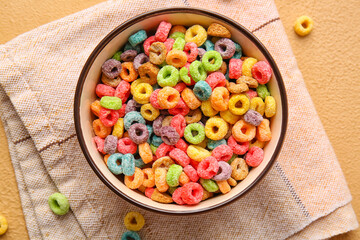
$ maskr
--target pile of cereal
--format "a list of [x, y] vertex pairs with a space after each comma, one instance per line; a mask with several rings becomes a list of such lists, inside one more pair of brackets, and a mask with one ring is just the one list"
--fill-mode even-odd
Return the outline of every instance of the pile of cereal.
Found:
[[131, 189], [137, 189], [153, 200], [162, 203], [172, 203], [192, 205], [218, 194], [226, 194], [240, 181], [246, 178], [251, 168], [256, 167], [262, 162], [264, 154], [262, 147], [272, 138], [268, 120], [276, 113], [276, 104], [266, 85], [272, 77], [272, 69], [267, 62], [243, 56], [241, 45], [231, 40], [231, 32], [221, 24], [213, 23], [206, 29], [198, 24], [190, 27], [175, 26], [163, 20], [158, 27], [154, 36], [147, 37], [147, 31], [141, 30], [130, 36], [125, 47], [102, 65], [101, 83], [96, 86], [96, 94], [100, 99], [91, 103], [91, 111], [99, 118], [93, 121], [94, 141], [99, 152], [105, 155], [104, 159], [110, 171], [116, 175], [124, 175], [124, 184]]

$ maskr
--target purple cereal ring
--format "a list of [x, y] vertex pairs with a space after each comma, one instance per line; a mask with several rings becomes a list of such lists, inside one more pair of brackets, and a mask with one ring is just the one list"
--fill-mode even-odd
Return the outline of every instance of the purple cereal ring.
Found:
[[131, 125], [129, 129], [128, 130], [129, 137], [135, 144], [139, 144], [143, 143], [147, 141], [149, 137], [149, 132], [145, 124], [137, 123], [132, 125]]
[[230, 178], [231, 177], [232, 169], [230, 165], [226, 162], [224, 161], [220, 161], [218, 162], [219, 168], [218, 172], [213, 178], [213, 180], [218, 181], [226, 180]]
[[235, 45], [233, 41], [227, 38], [220, 38], [215, 44], [215, 49], [218, 53], [219, 52], [223, 59], [230, 59], [234, 54], [236, 49]]
[[133, 65], [136, 70], [138, 70], [139, 67], [143, 64], [147, 62], [149, 62], [149, 58], [145, 53], [141, 53], [139, 54], [134, 58]]
[[121, 63], [121, 62], [114, 59], [108, 59], [102, 66], [102, 70], [103, 74], [104, 74], [109, 78], [114, 79], [118, 77], [120, 73], [122, 68]]
[[160, 129], [161, 134], [161, 138], [165, 144], [170, 145], [175, 145], [178, 141], [180, 138], [179, 134], [177, 133], [176, 129], [170, 126], [165, 126]]
[[136, 56], [137, 55], [137, 51], [135, 50], [126, 50], [126, 51], [122, 53], [120, 57], [123, 62], [132, 62]]
[[255, 126], [259, 126], [260, 124], [263, 120], [263, 118], [261, 114], [254, 110], [251, 110], [251, 109], [247, 111], [244, 116], [244, 121]]
[[104, 152], [110, 154], [114, 154], [115, 152], [116, 151], [118, 138], [117, 137], [112, 135], [108, 135], [105, 139], [104, 146]]
[[126, 104], [125, 113], [126, 114], [133, 111], [137, 111], [137, 109], [141, 107], [141, 104], [138, 103], [134, 100], [133, 99], [129, 100]]
[[198, 56], [199, 60], [201, 60], [203, 55], [206, 53], [206, 50], [202, 48], [198, 48]]
[[155, 135], [160, 136], [161, 136], [161, 132], [160, 131], [162, 127], [162, 122], [165, 116], [161, 115], [160, 116], [156, 118], [153, 122], [153, 131]]

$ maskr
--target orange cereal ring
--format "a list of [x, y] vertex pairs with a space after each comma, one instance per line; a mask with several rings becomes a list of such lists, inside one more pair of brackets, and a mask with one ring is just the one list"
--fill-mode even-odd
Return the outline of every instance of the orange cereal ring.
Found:
[[165, 44], [161, 42], [156, 42], [152, 43], [149, 49], [149, 59], [151, 63], [158, 65], [162, 64], [165, 60], [167, 54], [167, 50]]
[[211, 104], [214, 109], [218, 111], [225, 111], [228, 109], [229, 97], [229, 91], [224, 87], [218, 87], [213, 90], [213, 91], [210, 98]]
[[190, 112], [185, 116], [185, 120], [187, 124], [195, 123], [200, 121], [202, 116], [201, 111], [199, 109], [195, 109], [195, 110], [188, 111]]
[[155, 184], [159, 192], [165, 192], [169, 189], [169, 185], [167, 184], [166, 179], [167, 169], [163, 168], [156, 168], [155, 171]]
[[182, 186], [187, 183], [190, 182], [190, 178], [183, 172], [182, 171], [179, 177], [179, 182], [181, 187]]
[[242, 119], [241, 119], [233, 125], [232, 132], [232, 134], [236, 141], [241, 142], [246, 142], [250, 141], [255, 137], [256, 133], [256, 127], [252, 125], [247, 123]]
[[227, 179], [227, 183], [228, 182], [230, 186], [235, 187], [237, 185], [237, 181], [233, 178], [229, 177], [231, 178]]
[[144, 174], [144, 180], [142, 185], [145, 187], [150, 188], [155, 186], [155, 175], [154, 171], [150, 168], [144, 168], [146, 169], [142, 169], [142, 170]]
[[140, 192], [145, 193], [146, 187], [143, 185], [141, 185], [138, 189]]
[[203, 189], [203, 194], [202, 201], [203, 201], [209, 198], [213, 197], [213, 193], [212, 192], [208, 192], [204, 187]]
[[225, 27], [222, 25], [217, 23], [213, 23], [208, 27], [207, 34], [210, 36], [225, 38], [231, 38], [231, 34], [229, 30]]
[[110, 156], [110, 154], [108, 154], [104, 156], [104, 161], [106, 165], [107, 163], [107, 161]]
[[140, 144], [139, 145], [139, 154], [141, 158], [145, 164], [149, 163], [153, 161], [153, 156], [149, 143], [145, 142]]
[[100, 102], [99, 100], [95, 100], [92, 104], [91, 102], [90, 108], [92, 112], [95, 116], [99, 117], [99, 115], [101, 107]]
[[180, 25], [176, 25], [172, 27], [169, 33], [169, 35], [170, 35], [175, 32], [180, 32], [185, 34], [186, 30], [186, 28], [184, 26]]
[[231, 189], [231, 188], [228, 182], [226, 181], [228, 180], [223, 180], [221, 181], [216, 181], [217, 184], [221, 193], [225, 194], [229, 192]]
[[192, 110], [196, 109], [201, 106], [202, 102], [197, 98], [191, 89], [187, 88], [186, 88], [182, 91], [181, 96], [183, 100], [190, 109]]
[[175, 108], [178, 103], [180, 99], [180, 94], [176, 89], [167, 86], [162, 89], [159, 92], [157, 96], [158, 96], [158, 102], [161, 108], [166, 109], [170, 109]]
[[101, 119], [97, 119], [93, 121], [93, 128], [95, 135], [100, 137], [101, 138], [105, 138], [109, 135], [111, 134], [112, 127], [107, 127], [99, 120]]
[[162, 157], [158, 159], [153, 163], [152, 168], [154, 172], [158, 168], [163, 168], [167, 169], [173, 164], [175, 164], [173, 160], [170, 157], [166, 156], [164, 157]]
[[165, 193], [161, 192], [157, 189], [155, 189], [152, 194], [151, 197], [152, 200], [157, 202], [164, 203], [172, 203], [173, 201], [172, 197], [169, 195]]
[[128, 82], [131, 82], [137, 79], [138, 75], [138, 74], [133, 65], [133, 62], [125, 62], [123, 63], [122, 64], [122, 69], [120, 73], [120, 77], [124, 80]]
[[230, 163], [232, 170], [231, 177], [235, 180], [242, 180], [246, 178], [249, 172], [248, 166], [243, 158], [235, 158], [231, 164]]
[[180, 68], [184, 66], [187, 62], [187, 57], [185, 52], [180, 50], [174, 49], [167, 54], [166, 59], [166, 63], [173, 66], [177, 68]]
[[151, 84], [149, 85], [153, 85], [157, 83], [157, 78], [158, 72], [161, 70], [157, 66], [149, 62], [146, 63], [141, 65], [138, 69], [139, 74], [141, 79], [145, 82]]
[[125, 184], [128, 188], [132, 189], [136, 189], [140, 187], [143, 183], [144, 179], [144, 175], [143, 171], [139, 168], [135, 167], [135, 171], [134, 175], [130, 176], [125, 176], [124, 179]]
[[269, 141], [271, 140], [272, 136], [269, 124], [270, 124], [269, 120], [268, 119], [264, 119], [257, 128], [256, 134], [256, 138], [260, 141], [264, 142]]

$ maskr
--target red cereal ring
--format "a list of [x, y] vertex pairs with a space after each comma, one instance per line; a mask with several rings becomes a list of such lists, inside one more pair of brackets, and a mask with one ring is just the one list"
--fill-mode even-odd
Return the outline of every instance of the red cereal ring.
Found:
[[165, 42], [167, 38], [169, 33], [172, 26], [172, 24], [168, 22], [164, 21], [161, 21], [159, 25], [155, 34], [155, 37], [156, 41], [163, 42]]
[[174, 107], [176, 108], [169, 109], [168, 111], [171, 115], [175, 115], [180, 114], [184, 116], [185, 116], [189, 113], [190, 109], [183, 100], [184, 99], [180, 98], [178, 104]]
[[247, 164], [252, 167], [256, 167], [260, 165], [263, 160], [264, 156], [264, 150], [258, 147], [254, 146], [253, 147], [252, 146], [246, 155], [245, 158]]
[[189, 165], [190, 161], [190, 159], [185, 152], [177, 148], [174, 148], [174, 149], [170, 151], [169, 156], [174, 160], [180, 165], [183, 167]]
[[193, 205], [198, 203], [202, 200], [203, 194], [203, 190], [202, 186], [198, 183], [192, 182], [188, 182], [190, 183], [186, 183], [182, 188], [182, 192], [181, 197], [184, 202], [189, 205]]
[[167, 52], [170, 52], [172, 49], [173, 45], [175, 41], [174, 39], [170, 38], [168, 38], [164, 43], [165, 46], [167, 50]]
[[180, 93], [186, 88], [186, 84], [183, 82], [181, 82], [179, 83], [172, 88], [176, 89]]
[[184, 51], [186, 53], [187, 57], [187, 61], [190, 63], [196, 60], [196, 59], [198, 55], [198, 49], [197, 45], [193, 42], [188, 42], [185, 44]]
[[171, 126], [177, 131], [181, 138], [182, 137], [183, 137], [186, 125], [186, 122], [184, 116], [180, 114], [176, 114], [171, 120], [170, 125]]
[[244, 155], [249, 149], [250, 142], [244, 142], [238, 143], [233, 136], [230, 136], [228, 140], [228, 145], [232, 150], [234, 154], [240, 155]]
[[229, 78], [232, 79], [238, 79], [242, 74], [242, 65], [243, 61], [240, 59], [231, 58], [229, 62]]
[[257, 80], [259, 84], [265, 84], [269, 82], [272, 74], [272, 71], [270, 66], [267, 62], [263, 61], [258, 61], [260, 62], [255, 63], [252, 68], [252, 76]]
[[115, 124], [119, 118], [119, 110], [114, 110], [108, 109], [101, 107], [99, 114], [99, 118], [102, 123], [107, 127], [111, 127], [115, 125]]
[[175, 145], [175, 147], [185, 152], [187, 151], [188, 145], [184, 140], [180, 138], [179, 140]]
[[224, 161], [226, 162], [231, 159], [232, 155], [233, 155], [233, 151], [231, 147], [227, 145], [218, 145], [212, 152], [212, 157], [216, 158], [217, 161]]
[[135, 154], [137, 150], [137, 146], [130, 138], [126, 137], [118, 140], [117, 147], [118, 151], [123, 154], [129, 154], [127, 153]]
[[219, 72], [216, 72], [209, 74], [205, 81], [209, 84], [212, 90], [213, 90], [217, 87], [225, 87], [226, 83], [226, 79], [223, 73]]
[[183, 170], [188, 177], [189, 177], [192, 182], [197, 182], [199, 179], [199, 177], [195, 168], [191, 165], [188, 165], [184, 167]]
[[119, 118], [121, 118], [125, 116], [126, 106], [126, 104], [122, 104], [122, 105], [121, 109], [117, 110], [119, 113]]
[[246, 92], [245, 93], [251, 101], [252, 97], [253, 98], [258, 96], [257, 92], [253, 90], [250, 89]]
[[210, 156], [201, 161], [198, 166], [197, 170], [198, 176], [204, 179], [210, 179], [216, 175], [219, 169], [219, 165], [217, 159], [214, 157]]
[[104, 144], [105, 140], [102, 138], [98, 136], [94, 136], [96, 137], [93, 137], [93, 140], [96, 145], [97, 150], [102, 153], [105, 154], [107, 154], [104, 151]]
[[162, 108], [161, 108], [157, 100], [157, 98], [158, 94], [161, 89], [156, 89], [156, 90], [152, 92], [149, 100], [151, 104], [154, 108], [160, 109], [164, 109]]
[[143, 44], [144, 51], [147, 56], [149, 56], [149, 49], [152, 43], [156, 42], [155, 36], [151, 36], [145, 40]]
[[180, 205], [182, 205], [186, 204], [182, 199], [181, 195], [182, 195], [183, 188], [181, 187], [178, 188], [174, 191], [172, 195], [172, 200], [173, 198], [174, 202]]
[[151, 198], [151, 196], [153, 193], [155, 189], [156, 188], [146, 188], [145, 191], [145, 195], [149, 198]]
[[197, 83], [193, 80], [189, 70], [189, 67], [191, 63], [189, 62], [187, 62], [184, 67], [187, 68], [188, 72], [188, 76], [190, 77], [191, 81], [191, 83], [189, 84], [185, 84], [188, 86], [196, 85], [194, 84]]
[[155, 153], [157, 159], [162, 158], [160, 157], [168, 156], [170, 151], [174, 149], [174, 146], [168, 145], [164, 143], [162, 143], [157, 149]]
[[122, 80], [116, 88], [115, 91], [114, 96], [120, 98], [122, 101], [122, 103], [125, 103], [130, 95], [131, 84], [129, 82]]
[[195, 169], [197, 169], [200, 162], [196, 161], [192, 159], [191, 158], [190, 165]]
[[114, 96], [115, 90], [114, 88], [104, 84], [97, 84], [95, 91], [97, 96], [100, 98], [102, 98], [104, 96]]

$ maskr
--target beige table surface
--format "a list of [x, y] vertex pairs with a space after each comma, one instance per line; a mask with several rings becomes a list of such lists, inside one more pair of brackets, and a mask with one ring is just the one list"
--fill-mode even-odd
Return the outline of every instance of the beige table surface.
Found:
[[[360, 81], [359, 76], [360, 66], [359, 59], [355, 57], [360, 55], [360, 1], [354, 0], [338, 1], [294, 0], [275, 0], [299, 66], [303, 74], [307, 86], [328, 135], [337, 155], [353, 196], [353, 206], [360, 220], [360, 120]], [[16, 36], [43, 24], [94, 5], [103, 0], [19, 0], [15, 1], [9, 0], [2, 0], [0, 6], [0, 44], [7, 42]], [[0, 123], [0, 213], [8, 219], [9, 229], [5, 235], [0, 236], [0, 240], [15, 239], [28, 239], [27, 233], [12, 165], [10, 160], [6, 138], [1, 122]], [[307, 37], [301, 38], [294, 34], [292, 27], [294, 20], [301, 15], [309, 15], [314, 19], [315, 23], [314, 31]], [[334, 239], [360, 239], [360, 229], [352, 232], [335, 237]]]

